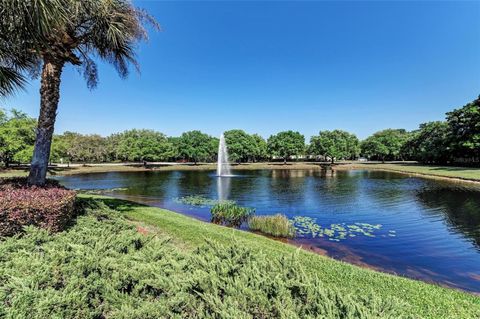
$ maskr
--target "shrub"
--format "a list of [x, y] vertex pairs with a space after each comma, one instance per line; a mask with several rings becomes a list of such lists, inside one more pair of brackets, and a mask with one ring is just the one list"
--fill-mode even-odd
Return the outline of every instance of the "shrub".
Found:
[[18, 178], [8, 179], [0, 181], [0, 236], [10, 236], [15, 234], [21, 232], [23, 227], [31, 225], [42, 227], [54, 232], [63, 230], [74, 215], [74, 206], [76, 194], [74, 191], [68, 190], [60, 186], [54, 181], [49, 181], [45, 187], [29, 187], [26, 183], [26, 179]]
[[317, 277], [307, 272], [294, 254], [283, 257], [270, 257], [234, 243], [225, 245], [214, 242], [210, 242], [194, 251], [177, 248], [166, 238], [141, 235], [116, 212], [100, 206], [79, 217], [75, 226], [54, 236], [42, 229], [27, 227], [25, 235], [20, 238], [8, 238], [0, 243], [0, 318], [85, 318], [293, 318], [402, 318], [403, 307], [409, 306], [389, 296], [382, 298], [365, 293], [363, 297], [356, 297], [325, 287]]
[[231, 201], [225, 201], [215, 204], [211, 209], [212, 219], [212, 223], [224, 225], [231, 227], [240, 227], [243, 222], [244, 222], [253, 214], [254, 210], [246, 207], [242, 207]]
[[285, 215], [279, 214], [271, 216], [253, 216], [249, 219], [248, 224], [250, 229], [255, 231], [259, 231], [265, 234], [271, 235], [277, 237], [282, 237], [293, 238], [295, 235], [295, 229], [293, 225]]

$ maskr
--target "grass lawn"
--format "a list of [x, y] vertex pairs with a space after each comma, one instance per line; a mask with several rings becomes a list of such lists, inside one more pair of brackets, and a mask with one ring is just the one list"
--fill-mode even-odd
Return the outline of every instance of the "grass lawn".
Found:
[[337, 289], [347, 294], [358, 296], [370, 294], [386, 299], [392, 298], [402, 300], [408, 304], [403, 310], [405, 315], [412, 315], [416, 318], [420, 317], [431, 318], [480, 318], [480, 297], [458, 291], [404, 278], [365, 269], [302, 250], [295, 247], [254, 234], [199, 221], [180, 214], [162, 209], [110, 198], [86, 195], [80, 195], [84, 198], [96, 198], [104, 202], [113, 209], [119, 212], [148, 232], [157, 233], [163, 237], [167, 236], [172, 238], [174, 245], [188, 251], [203, 244], [210, 239], [223, 243], [235, 243], [240, 246], [264, 253], [269, 258], [276, 258], [296, 254], [308, 273], [318, 277], [325, 286]]
[[407, 173], [419, 174], [433, 176], [471, 180], [476, 180], [480, 181], [480, 168], [457, 167], [451, 166], [434, 166], [415, 164], [411, 163], [407, 164], [397, 163], [387, 163], [383, 164], [379, 163], [372, 164], [368, 163], [354, 163], [356, 164], [346, 165], [345, 168], [373, 169], [377, 169]]

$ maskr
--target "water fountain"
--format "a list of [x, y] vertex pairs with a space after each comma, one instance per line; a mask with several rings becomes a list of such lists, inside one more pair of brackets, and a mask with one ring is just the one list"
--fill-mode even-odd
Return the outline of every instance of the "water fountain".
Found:
[[225, 177], [232, 176], [231, 174], [230, 165], [228, 161], [228, 153], [227, 146], [225, 142], [224, 134], [222, 133], [220, 137], [219, 147], [218, 151], [217, 172], [217, 176], [221, 177]]

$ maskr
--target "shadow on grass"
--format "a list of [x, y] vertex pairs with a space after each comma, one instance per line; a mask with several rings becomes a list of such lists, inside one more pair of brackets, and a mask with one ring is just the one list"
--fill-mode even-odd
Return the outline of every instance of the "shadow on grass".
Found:
[[146, 207], [150, 207], [150, 206], [143, 204], [122, 199], [115, 198], [111, 197], [87, 197], [85, 198], [78, 198], [79, 205], [85, 204], [84, 208], [89, 207], [94, 207], [95, 203], [99, 203], [99, 202], [104, 204], [111, 209], [116, 210], [120, 212], [128, 211], [135, 208]]

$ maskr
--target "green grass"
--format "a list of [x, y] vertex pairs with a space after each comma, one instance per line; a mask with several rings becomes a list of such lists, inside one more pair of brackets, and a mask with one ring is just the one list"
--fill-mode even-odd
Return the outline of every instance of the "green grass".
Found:
[[291, 221], [284, 215], [280, 214], [268, 216], [252, 216], [248, 221], [248, 225], [250, 229], [254, 231], [258, 231], [262, 233], [276, 237], [281, 237], [290, 238], [295, 236], [295, 229]]
[[476, 168], [447, 166], [432, 166], [416, 164], [384, 163], [386, 164], [370, 164], [367, 163], [363, 164], [353, 164], [357, 168], [380, 169], [386, 170], [407, 173], [419, 174], [432, 176], [452, 178], [457, 178], [469, 180], [476, 180], [480, 181], [480, 168]]
[[146, 225], [164, 236], [171, 236], [178, 246], [188, 250], [200, 246], [208, 240], [213, 240], [223, 243], [228, 243], [233, 241], [240, 246], [264, 253], [269, 258], [278, 258], [297, 253], [298, 257], [306, 272], [319, 278], [326, 287], [337, 289], [344, 293], [359, 296], [370, 294], [386, 299], [391, 298], [402, 300], [411, 306], [404, 309], [404, 313], [415, 317], [434, 318], [480, 318], [480, 297], [454, 290], [358, 267], [322, 256], [258, 235], [199, 221], [183, 215], [162, 209], [109, 198], [101, 199], [113, 209], [117, 210], [133, 221]]
[[326, 287], [314, 273], [307, 273], [298, 254], [289, 253], [277, 258], [232, 241], [225, 243], [210, 241], [193, 250], [180, 248], [164, 235], [153, 235], [130, 224], [118, 212], [107, 207], [104, 200], [82, 199], [83, 212], [67, 230], [57, 234], [50, 234], [45, 230], [28, 226], [22, 236], [3, 239], [0, 243], [0, 318], [24, 318], [39, 319], [48, 318], [83, 319], [106, 318], [190, 318], [194, 319], [213, 318], [287, 318], [291, 319], [316, 318], [357, 318], [361, 319], [378, 318], [412, 318], [404, 314], [410, 305], [395, 298], [385, 298], [365, 292], [361, 295], [351, 295], [332, 287]]

